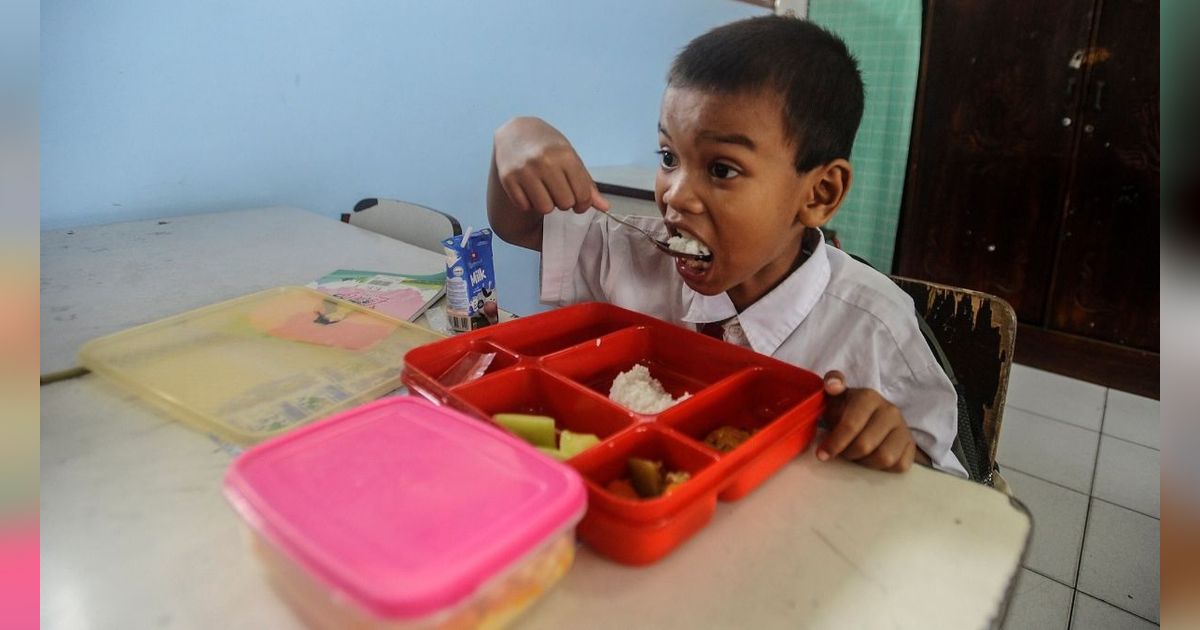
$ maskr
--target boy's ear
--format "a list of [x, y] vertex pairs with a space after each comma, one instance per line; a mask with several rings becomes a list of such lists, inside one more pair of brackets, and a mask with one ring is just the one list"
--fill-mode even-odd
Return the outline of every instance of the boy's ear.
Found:
[[839, 158], [815, 168], [805, 175], [805, 193], [804, 203], [798, 215], [799, 221], [807, 227], [821, 227], [833, 218], [849, 190], [852, 178], [852, 168], [848, 160]]

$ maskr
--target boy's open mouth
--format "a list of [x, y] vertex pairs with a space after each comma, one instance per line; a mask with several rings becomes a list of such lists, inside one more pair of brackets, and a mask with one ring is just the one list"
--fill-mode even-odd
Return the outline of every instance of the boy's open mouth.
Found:
[[673, 250], [696, 255], [708, 256], [708, 260], [682, 259], [676, 259], [677, 268], [683, 276], [697, 280], [701, 279], [712, 265], [713, 255], [710, 249], [693, 235], [682, 229], [671, 227], [667, 245]]

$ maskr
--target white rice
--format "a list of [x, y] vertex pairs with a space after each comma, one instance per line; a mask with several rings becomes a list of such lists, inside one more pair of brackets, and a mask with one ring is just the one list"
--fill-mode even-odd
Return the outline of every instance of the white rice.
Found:
[[681, 235], [672, 236], [668, 238], [667, 243], [669, 248], [674, 251], [697, 255], [708, 255], [711, 253], [709, 249], [701, 243], [685, 233], [681, 233]]
[[614, 379], [609, 395], [610, 399], [638, 413], [647, 414], [656, 414], [691, 396], [686, 392], [678, 398], [674, 398], [665, 390], [660, 382], [651, 376], [646, 366], [638, 364], [633, 366], [630, 370], [621, 373]]

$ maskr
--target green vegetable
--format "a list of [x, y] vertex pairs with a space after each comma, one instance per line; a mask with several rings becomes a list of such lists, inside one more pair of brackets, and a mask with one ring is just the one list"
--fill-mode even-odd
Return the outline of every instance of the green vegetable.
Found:
[[532, 445], [549, 449], [556, 449], [555, 420], [547, 416], [511, 413], [495, 414], [493, 418], [497, 423]]
[[559, 437], [559, 448], [563, 455], [564, 459], [568, 459], [599, 443], [599, 438], [593, 434], [587, 434], [575, 433], [568, 430], [563, 430]]

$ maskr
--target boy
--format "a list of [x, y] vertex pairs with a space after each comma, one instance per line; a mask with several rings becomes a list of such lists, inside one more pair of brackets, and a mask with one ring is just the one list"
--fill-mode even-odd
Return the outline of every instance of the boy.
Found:
[[816, 450], [821, 461], [841, 456], [876, 469], [904, 472], [914, 460], [966, 477], [966, 472], [951, 452], [957, 424], [956, 394], [920, 334], [911, 299], [883, 275], [824, 244], [819, 228], [831, 219], [850, 187], [852, 171], [848, 159], [863, 107], [863, 88], [856, 62], [839, 38], [807, 21], [770, 15], [727, 24], [698, 37], [681, 52], [670, 69], [659, 121], [660, 164], [654, 194], [663, 219], [631, 218], [652, 233], [693, 239], [712, 253], [706, 262], [683, 262], [659, 252], [640, 235], [588, 209], [609, 210], [577, 154], [563, 135], [542, 120], [518, 117], [496, 130], [488, 193], [488, 213], [493, 230], [504, 240], [542, 253], [541, 300], [560, 305], [589, 300], [609, 302], [706, 332], [825, 375], [830, 431]]

